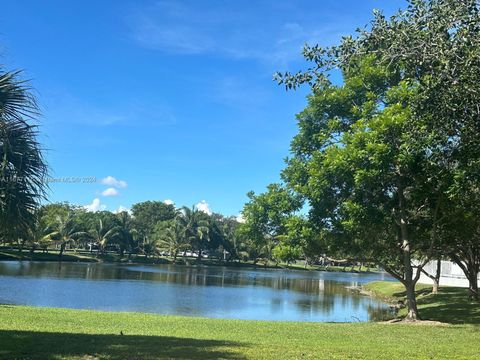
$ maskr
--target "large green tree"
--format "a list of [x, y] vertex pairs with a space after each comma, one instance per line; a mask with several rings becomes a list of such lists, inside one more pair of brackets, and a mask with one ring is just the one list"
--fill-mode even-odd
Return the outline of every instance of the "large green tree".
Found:
[[[408, 104], [411, 97], [415, 95], [415, 88], [404, 82], [396, 72], [390, 71], [376, 62], [375, 58], [369, 55], [351, 59], [343, 65], [344, 83], [339, 86], [326, 84], [309, 98], [309, 108], [299, 116], [301, 131], [292, 144], [294, 154], [284, 175], [289, 184], [300, 191], [309, 201], [311, 219], [337, 248], [354, 257], [361, 253], [366, 260], [374, 260], [405, 285], [407, 295], [408, 317], [415, 320], [418, 316], [414, 287], [419, 278], [422, 265], [417, 265], [415, 261], [421, 253], [430, 247], [432, 238], [428, 236], [431, 224], [423, 218], [431, 217], [429, 205], [437, 200], [437, 193], [427, 183], [430, 168], [429, 153], [423, 145], [425, 137], [412, 131], [413, 121]], [[313, 126], [317, 128], [315, 132], [305, 131]], [[303, 148], [304, 143], [309, 144], [312, 148]]]
[[[315, 65], [306, 71], [295, 74], [277, 74], [277, 80], [292, 89], [304, 82], [310, 84], [313, 92], [307, 109], [299, 115], [299, 134], [292, 142], [292, 157], [284, 174], [287, 183], [309, 201], [312, 221], [327, 233], [332, 242], [347, 251], [353, 251], [377, 262], [406, 286], [409, 319], [418, 318], [414, 287], [424, 263], [438, 246], [438, 229], [445, 224], [446, 203], [453, 185], [452, 172], [465, 177], [473, 173], [479, 158], [479, 143], [471, 140], [478, 134], [478, 108], [474, 99], [479, 89], [478, 74], [478, 7], [476, 1], [410, 1], [408, 9], [387, 20], [377, 11], [371, 26], [354, 37], [345, 37], [340, 46], [325, 49], [318, 46], [305, 48], [304, 56]], [[340, 69], [344, 83], [335, 86], [328, 78], [334, 69]]]
[[[478, 297], [477, 279], [473, 274], [478, 273], [479, 263], [478, 256], [470, 255], [480, 253], [479, 243], [470, 236], [472, 227], [472, 205], [465, 204], [466, 200], [475, 198], [475, 189], [479, 188], [480, 143], [478, 142], [480, 109], [478, 105], [478, 96], [480, 89], [480, 14], [478, 0], [410, 0], [406, 9], [388, 19], [377, 11], [372, 23], [355, 38], [347, 37], [340, 46], [327, 49], [316, 46], [305, 48], [306, 59], [313, 62], [313, 66], [306, 71], [295, 74], [277, 74], [277, 79], [289, 88], [294, 88], [302, 83], [309, 83], [314, 91], [321, 91], [329, 83], [328, 78], [329, 71], [336, 67], [341, 69], [354, 58], [370, 55], [389, 72], [394, 73], [408, 86], [415, 90], [415, 95], [409, 98], [407, 107], [415, 124], [407, 129], [413, 136], [426, 140], [423, 146], [427, 151], [430, 162], [430, 176], [422, 180], [431, 188], [426, 190], [436, 194], [437, 200], [424, 203], [422, 210], [430, 207], [430, 231], [435, 238], [441, 229], [442, 247], [463, 270], [470, 281], [471, 297]], [[469, 224], [463, 232], [457, 225], [468, 219]], [[453, 216], [460, 221], [447, 221]]]
[[272, 251], [279, 241], [279, 236], [284, 235], [286, 231], [285, 224], [288, 215], [299, 209], [302, 204], [299, 196], [280, 184], [276, 183], [268, 185], [266, 192], [259, 194], [252, 192], [247, 193], [249, 200], [244, 206], [242, 213], [245, 222], [239, 225], [239, 233], [247, 239], [246, 241], [250, 257], [256, 262], [257, 258], [262, 255], [268, 259], [272, 257]]
[[[412, 111], [416, 117], [426, 119], [424, 126], [432, 132], [441, 142], [433, 152], [436, 156], [436, 161], [442, 164], [443, 168], [435, 175], [442, 187], [446, 205], [439, 211], [444, 213], [445, 223], [440, 225], [450, 236], [442, 240], [447, 243], [449, 255], [464, 271], [470, 282], [470, 297], [478, 298], [478, 277], [480, 246], [473, 231], [475, 215], [475, 201], [480, 184], [480, 158], [479, 125], [480, 109], [478, 105], [478, 96], [480, 89], [480, 15], [478, 0], [411, 0], [408, 9], [389, 22], [378, 13], [375, 19], [373, 30], [364, 37], [363, 48], [381, 53], [383, 62], [402, 67], [405, 77], [418, 84], [419, 92], [412, 104]], [[465, 223], [463, 231], [457, 227], [459, 223]], [[454, 215], [459, 221], [449, 221]]]
[[160, 201], [144, 201], [146, 202], [137, 203], [133, 205], [131, 211], [137, 228], [141, 233], [142, 236], [150, 236], [153, 232], [156, 224], [160, 221], [172, 220], [176, 216], [176, 212], [175, 207], [171, 204], [166, 204]]

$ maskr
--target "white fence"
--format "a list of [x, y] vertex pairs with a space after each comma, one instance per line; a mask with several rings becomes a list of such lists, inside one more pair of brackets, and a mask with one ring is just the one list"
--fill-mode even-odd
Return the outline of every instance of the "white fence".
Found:
[[[444, 285], [449, 286], [468, 287], [469, 283], [462, 270], [458, 265], [450, 261], [441, 261], [441, 269], [440, 286]], [[423, 269], [430, 274], [435, 275], [436, 273], [437, 261], [430, 261]], [[429, 284], [433, 284], [433, 281], [429, 277], [422, 273], [418, 283]], [[480, 283], [480, 277], [479, 279], [479, 285]]]

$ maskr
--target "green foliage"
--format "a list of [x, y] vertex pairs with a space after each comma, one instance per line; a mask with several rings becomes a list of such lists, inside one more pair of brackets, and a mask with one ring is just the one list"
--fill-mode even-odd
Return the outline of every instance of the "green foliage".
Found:
[[[480, 144], [477, 140], [480, 110], [477, 104], [480, 87], [480, 13], [477, 0], [411, 0], [407, 9], [388, 19], [376, 11], [372, 24], [354, 37], [344, 37], [340, 45], [331, 47], [305, 46], [304, 57], [314, 65], [303, 72], [276, 74], [275, 79], [290, 90], [306, 82], [312, 89], [307, 108], [298, 115], [299, 132], [292, 141], [292, 154], [282, 175], [286, 185], [306, 199], [310, 207], [309, 219], [315, 229], [327, 243], [326, 250], [349, 257], [377, 262], [406, 286], [410, 317], [416, 317], [414, 287], [423, 265], [414, 266], [413, 261], [438, 256], [440, 250], [466, 264], [465, 271], [475, 282], [480, 268], [480, 245], [478, 232], [449, 232], [459, 226], [445, 220], [456, 216], [471, 224], [470, 229], [480, 228], [471, 220], [479, 217], [463, 201], [476, 198], [479, 187]], [[337, 86], [328, 79], [332, 69], [340, 69], [344, 82]], [[472, 293], [478, 294], [478, 289], [472, 289]]]
[[47, 166], [44, 160], [41, 147], [37, 140], [38, 127], [29, 123], [36, 118], [39, 112], [35, 99], [27, 83], [19, 78], [20, 72], [6, 72], [0, 69], [0, 236], [3, 241], [13, 242], [20, 238], [25, 239], [35, 222], [35, 213], [41, 200], [45, 197], [46, 186]]
[[254, 259], [262, 255], [268, 258], [272, 257], [271, 251], [278, 242], [278, 236], [285, 232], [285, 223], [287, 216], [300, 208], [302, 204], [300, 197], [279, 184], [270, 184], [267, 189], [267, 192], [257, 195], [252, 192], [247, 193], [249, 200], [244, 206], [242, 213], [245, 220], [243, 224], [240, 225], [239, 234], [245, 238], [251, 257]]
[[57, 216], [56, 221], [49, 230], [51, 231], [46, 235], [48, 239], [56, 243], [59, 247], [59, 256], [62, 257], [63, 253], [68, 245], [75, 245], [76, 241], [83, 237], [87, 237], [90, 235], [83, 231], [81, 231], [75, 221], [74, 214], [69, 212], [65, 217]]
[[[240, 224], [235, 217], [220, 217], [218, 221], [220, 227], [223, 234], [222, 245], [223, 249], [229, 252], [228, 260], [238, 259], [242, 251], [246, 250], [245, 240], [239, 230]], [[214, 216], [218, 216], [216, 213]]]
[[138, 228], [142, 233], [142, 235], [147, 236], [151, 235], [153, 233], [155, 225], [160, 221], [164, 221], [173, 219], [176, 215], [175, 207], [173, 205], [164, 203], [159, 201], [147, 201], [132, 205], [132, 214], [134, 218]]
[[63, 218], [67, 217], [69, 213], [73, 213], [77, 208], [73, 206], [66, 202], [62, 203], [58, 203], [48, 204], [41, 206], [37, 213], [37, 217], [42, 223], [44, 227], [50, 227], [56, 223], [58, 218], [59, 217]]
[[300, 253], [297, 258], [301, 255], [305, 256], [306, 265], [315, 262], [322, 255], [326, 253], [326, 245], [323, 240], [322, 233], [314, 230], [311, 223], [307, 218], [299, 216], [290, 216], [285, 223], [286, 230], [286, 234], [281, 237], [281, 242], [298, 250]]
[[104, 223], [102, 219], [99, 219], [96, 227], [90, 232], [89, 237], [98, 245], [101, 252], [103, 253], [108, 243], [117, 235], [117, 231], [116, 227], [108, 227], [104, 226]]
[[[28, 243], [32, 252], [36, 249], [41, 248], [47, 250], [55, 245], [61, 248], [61, 253], [69, 246], [82, 249], [101, 252], [104, 257], [107, 252], [116, 251], [122, 258], [126, 251], [130, 258], [133, 253], [151, 256], [157, 256], [164, 251], [176, 258], [178, 253], [186, 250], [207, 251], [213, 256], [220, 259], [231, 260], [238, 258], [238, 253], [245, 249], [245, 243], [237, 231], [239, 222], [233, 217], [225, 217], [219, 214], [209, 215], [193, 207], [189, 208], [175, 209], [174, 218], [156, 221], [151, 232], [140, 224], [149, 226], [157, 219], [169, 218], [171, 214], [160, 213], [151, 218], [148, 212], [157, 205], [143, 203], [140, 208], [149, 210], [143, 212], [139, 221], [127, 212], [115, 214], [107, 211], [87, 212], [84, 208], [72, 206], [66, 203], [49, 204], [41, 207], [36, 215], [39, 220], [35, 226], [35, 230], [29, 233]], [[79, 235], [61, 242], [59, 233], [60, 222], [68, 222], [68, 228]]]
[[117, 214], [116, 231], [113, 241], [118, 245], [119, 249], [120, 256], [123, 256], [124, 252], [127, 251], [131, 253], [137, 248], [136, 239], [139, 232], [134, 228], [135, 224], [131, 216], [128, 212], [124, 211]]
[[176, 219], [172, 220], [161, 221], [156, 224], [153, 235], [155, 239], [158, 239], [160, 243], [160, 248], [166, 249], [171, 256], [173, 256], [175, 262], [178, 252], [179, 252], [188, 248], [186, 229], [181, 222]]
[[295, 246], [283, 244], [279, 244], [273, 248], [273, 257], [283, 262], [287, 263], [287, 265], [296, 260], [301, 256], [301, 249], [299, 246]]
[[184, 207], [180, 210], [177, 219], [181, 225], [185, 230], [185, 238], [193, 250], [197, 251], [198, 259], [201, 259], [201, 252], [207, 248], [210, 240], [209, 233], [209, 226], [208, 215], [192, 206], [192, 208]]

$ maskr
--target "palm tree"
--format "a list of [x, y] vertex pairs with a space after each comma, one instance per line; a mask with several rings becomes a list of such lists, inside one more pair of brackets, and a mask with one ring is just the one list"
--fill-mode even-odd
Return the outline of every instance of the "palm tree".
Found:
[[116, 227], [108, 228], [104, 226], [103, 222], [100, 218], [99, 221], [97, 225], [91, 233], [90, 235], [92, 239], [96, 242], [99, 247], [101, 253], [103, 254], [108, 243], [113, 237], [117, 235], [117, 233], [118, 229]]
[[186, 229], [179, 220], [178, 218], [170, 222], [164, 229], [156, 234], [159, 238], [160, 242], [168, 251], [171, 256], [173, 253], [173, 261], [175, 264], [178, 252], [185, 249], [188, 245], [186, 242]]
[[30, 254], [32, 255], [37, 248], [41, 248], [45, 251], [52, 242], [50, 235], [48, 232], [48, 228], [46, 228], [42, 222], [38, 218], [38, 213], [37, 217], [33, 226], [29, 230], [28, 236], [27, 240], [30, 245]]
[[116, 233], [114, 239], [117, 243], [119, 247], [120, 257], [123, 257], [125, 250], [128, 250], [130, 254], [135, 245], [135, 238], [137, 233], [133, 226], [132, 218], [128, 212], [123, 211], [117, 214], [117, 220]]
[[4, 72], [0, 71], [0, 235], [4, 240], [13, 241], [17, 236], [23, 238], [27, 236], [30, 227], [35, 223], [35, 212], [41, 199], [45, 197], [46, 185], [47, 167], [44, 161], [41, 148], [37, 140], [37, 126], [31, 125], [26, 121], [34, 120], [39, 114], [36, 102], [26, 82], [19, 79], [19, 72]]
[[208, 236], [209, 232], [208, 221], [205, 217], [205, 213], [197, 209], [193, 206], [191, 209], [187, 207], [182, 207], [179, 213], [178, 220], [185, 229], [185, 237], [188, 242], [194, 250], [198, 251], [197, 260], [200, 261], [204, 247], [204, 241], [208, 241]]
[[84, 236], [89, 236], [88, 232], [79, 231], [77, 226], [71, 213], [70, 213], [65, 217], [57, 216], [56, 220], [56, 224], [54, 226], [54, 230], [49, 233], [47, 237], [52, 240], [60, 246], [59, 255], [60, 260], [66, 247], [69, 244], [75, 243], [78, 239]]
[[159, 254], [160, 243], [159, 239], [153, 236], [148, 237], [144, 236], [146, 237], [143, 237], [143, 254], [144, 252], [146, 258], [148, 258], [148, 256], [154, 256]]

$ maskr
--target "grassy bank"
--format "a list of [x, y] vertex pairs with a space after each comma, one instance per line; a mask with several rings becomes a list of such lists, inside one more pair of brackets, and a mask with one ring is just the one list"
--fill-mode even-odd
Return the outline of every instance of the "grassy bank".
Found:
[[[468, 291], [466, 288], [452, 287], [440, 287], [438, 294], [431, 294], [432, 287], [428, 285], [416, 284], [417, 303], [420, 314], [423, 320], [428, 320], [437, 321], [455, 324], [475, 324], [480, 325], [480, 303], [468, 300]], [[405, 300], [405, 291], [403, 285], [397, 282], [390, 282], [378, 281], [366, 284], [364, 288], [376, 296], [387, 301], [395, 302], [399, 300]], [[401, 310], [399, 314], [401, 316], [405, 315], [406, 310]]]
[[[118, 263], [164, 264], [173, 264], [173, 258], [169, 257], [146, 257], [143, 255], [132, 254], [130, 257], [126, 256], [120, 257], [118, 254], [110, 253], [102, 255], [85, 251], [66, 251], [61, 260], [65, 262], [95, 262]], [[276, 269], [310, 270], [321, 271], [328, 271], [351, 272], [351, 267], [337, 266], [330, 266], [326, 267], [320, 266], [307, 266], [302, 262], [288, 264], [276, 264], [272, 262], [266, 263], [262, 261], [255, 264], [251, 261], [244, 261], [226, 262], [213, 259], [207, 259], [203, 258], [200, 265], [219, 266]], [[5, 248], [0, 248], [0, 261], [59, 261], [58, 251], [51, 251], [47, 254], [40, 251], [31, 252], [26, 250], [21, 252]], [[183, 265], [198, 265], [196, 258], [190, 257], [186, 258], [178, 257], [176, 263]], [[361, 273], [366, 273], [367, 267], [363, 267], [360, 271], [357, 266], [352, 272]], [[368, 272], [376, 272], [375, 268], [371, 268]]]
[[[57, 252], [52, 252], [46, 253], [35, 251], [37, 252], [31, 253], [28, 251], [19, 252], [18, 250], [14, 250], [0, 249], [0, 261], [58, 261], [59, 257]], [[62, 261], [69, 262], [96, 262], [101, 261], [91, 256], [71, 252], [73, 253], [65, 253], [62, 257]]]
[[341, 324], [325, 323], [300, 323], [245, 321], [166, 316], [138, 313], [115, 313], [2, 305], [0, 309], [0, 358], [57, 359], [161, 359], [165, 358], [200, 359], [243, 359], [247, 358], [260, 359], [376, 358], [394, 359], [427, 358], [480, 358], [480, 332], [478, 327], [470, 325], [438, 326], [368, 323]]

